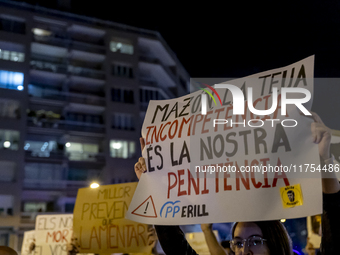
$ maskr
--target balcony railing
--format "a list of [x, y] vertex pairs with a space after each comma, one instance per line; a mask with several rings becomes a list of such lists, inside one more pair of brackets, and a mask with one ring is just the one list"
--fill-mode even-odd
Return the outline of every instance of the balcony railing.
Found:
[[68, 69], [66, 64], [59, 64], [50, 62], [35, 60], [31, 60], [30, 63], [31, 69], [32, 69], [51, 72], [55, 73], [59, 73], [66, 74]]
[[65, 36], [64, 37], [58, 36], [40, 36], [34, 35], [33, 37], [33, 41], [40, 43], [50, 44], [51, 45], [64, 47], [66, 48], [71, 47], [71, 48], [83, 51], [95, 53], [100, 54], [105, 54], [105, 49], [104, 44], [100, 42], [101, 43], [95, 44], [97, 43], [84, 42], [72, 39]]
[[31, 189], [42, 189], [47, 190], [45, 189], [52, 190], [61, 190], [69, 188], [79, 188], [86, 187], [90, 184], [89, 183], [88, 181], [79, 181], [59, 180], [42, 180], [28, 179], [24, 179], [24, 188]]
[[67, 71], [68, 69], [68, 73], [75, 75], [87, 77], [97, 79], [105, 79], [105, 73], [102, 71], [100, 71], [93, 69], [88, 68], [80, 67], [69, 65]]
[[25, 151], [25, 158], [28, 159], [37, 159], [35, 158], [45, 159], [47, 158], [53, 160], [66, 160], [67, 158], [67, 157], [63, 151]]
[[42, 90], [36, 93], [35, 93], [33, 87], [31, 90], [29, 87], [29, 95], [33, 97], [36, 97], [46, 99], [56, 100], [69, 102], [73, 103], [88, 104], [92, 105], [105, 106], [105, 98], [97, 96], [88, 95], [80, 94], [76, 93], [64, 92], [49, 90]]
[[31, 69], [32, 69], [51, 72], [55, 73], [68, 74], [91, 78], [96, 79], [101, 79], [101, 80], [105, 79], [105, 74], [103, 71], [99, 71], [94, 69], [81, 67], [77, 66], [68, 65], [60, 63], [51, 62], [39, 60], [31, 60], [30, 63]]
[[101, 134], [105, 133], [105, 126], [102, 124], [91, 123], [74, 121], [66, 120], [54, 119], [40, 118], [32, 117], [28, 117], [27, 122], [28, 126], [31, 127], [39, 127], [53, 129], [69, 131], [91, 132], [96, 133], [101, 133]]
[[147, 76], [143, 75], [145, 76], [140, 76], [139, 81], [140, 85], [143, 85], [157, 88], [161, 88], [162, 93], [161, 91], [163, 97], [167, 99], [168, 98], [170, 99], [176, 97], [173, 92], [169, 89], [167, 87], [163, 86], [159, 83], [153, 78], [149, 76]]
[[102, 164], [105, 163], [105, 157], [104, 153], [84, 152], [80, 152], [74, 151], [70, 152], [62, 151], [43, 151], [45, 152], [37, 151], [26, 151], [25, 154], [26, 159], [30, 159], [30, 161], [35, 160], [33, 159], [38, 159], [65, 160], [76, 161], [89, 162], [93, 162]]
[[165, 71], [171, 78], [171, 79], [176, 80], [175, 74], [173, 70], [166, 65], [165, 65], [156, 57], [145, 54], [142, 53], [142, 54], [139, 58], [140, 61], [142, 61], [155, 64], [161, 65]]

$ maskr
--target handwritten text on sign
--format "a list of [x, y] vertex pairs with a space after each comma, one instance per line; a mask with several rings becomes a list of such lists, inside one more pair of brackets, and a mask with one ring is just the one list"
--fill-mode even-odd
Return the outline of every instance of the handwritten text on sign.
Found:
[[114, 253], [119, 252], [127, 253], [134, 252], [149, 252], [152, 248], [148, 246], [147, 233], [147, 225], [130, 221], [125, 219], [125, 215], [135, 190], [137, 183], [123, 183], [125, 184], [103, 185], [96, 189], [87, 188], [79, 189], [74, 211], [74, 235], [78, 238], [81, 252], [103, 253], [108, 252]]
[[71, 240], [72, 235], [73, 215], [71, 214], [61, 214], [59, 215], [38, 215], [36, 219], [35, 231], [36, 241], [36, 245], [41, 247], [43, 254], [59, 255], [67, 255], [67, 245]]
[[[292, 65], [227, 82], [240, 88], [244, 95], [244, 115], [234, 114], [233, 97], [229, 90], [216, 89], [222, 102], [214, 104], [213, 99], [207, 101], [207, 111], [205, 115], [201, 114], [202, 91], [198, 91], [186, 96], [172, 100], [150, 101], [143, 125], [142, 134], [146, 144], [143, 154], [148, 170], [141, 178], [127, 215], [128, 219], [151, 224], [185, 224], [259, 220], [301, 217], [320, 212], [321, 196], [321, 187], [316, 175], [308, 181], [305, 174], [294, 171], [294, 167], [306, 163], [319, 164], [317, 146], [311, 141], [311, 119], [300, 114], [294, 104], [287, 105], [285, 115], [281, 115], [282, 99], [280, 88], [301, 88], [313, 95], [313, 65], [314, 57], [309, 57]], [[280, 188], [300, 184], [304, 199], [303, 205], [285, 210], [282, 205]], [[250, 96], [246, 93], [252, 87], [252, 105], [259, 110], [267, 110], [271, 107], [274, 95], [276, 109], [265, 115], [257, 116], [247, 108]], [[153, 200], [156, 217], [148, 217], [133, 212], [147, 208], [144, 201], [148, 198]], [[312, 101], [307, 100], [303, 107], [310, 111]], [[300, 98], [302, 93], [289, 93], [291, 98]], [[244, 171], [256, 167], [258, 171]], [[272, 93], [274, 86], [279, 93]], [[245, 201], [238, 204], [234, 201]]]

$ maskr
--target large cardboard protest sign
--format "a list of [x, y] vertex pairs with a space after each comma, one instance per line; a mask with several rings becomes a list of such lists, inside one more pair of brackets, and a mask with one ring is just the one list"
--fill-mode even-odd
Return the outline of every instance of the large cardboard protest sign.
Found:
[[80, 252], [90, 252], [102, 254], [121, 253], [133, 253], [142, 252], [150, 254], [152, 247], [148, 245], [148, 226], [140, 223], [125, 219], [125, 215], [127, 211], [136, 187], [138, 183], [123, 183], [125, 184], [103, 185], [95, 189], [87, 188], [79, 189], [74, 210], [74, 236], [78, 239], [80, 248], [79, 249]]
[[35, 234], [35, 230], [30, 230], [32, 231], [25, 231], [24, 234], [22, 246], [21, 251], [21, 255], [43, 255], [42, 251], [42, 247], [36, 245]]
[[[313, 170], [320, 165], [317, 145], [312, 143], [311, 128], [312, 119], [304, 115], [311, 107], [313, 92], [313, 74], [314, 58], [313, 56], [286, 67], [272, 70], [216, 85], [214, 89], [202, 83], [203, 89], [186, 96], [171, 100], [150, 101], [142, 129], [142, 135], [145, 140], [146, 146], [142, 153], [146, 161], [147, 171], [141, 178], [127, 214], [128, 219], [151, 224], [185, 224], [265, 220], [302, 217], [320, 213], [322, 209], [320, 172]], [[266, 110], [265, 115], [257, 114], [256, 110]], [[303, 105], [292, 104], [297, 98]], [[227, 84], [234, 86], [227, 89], [223, 86]], [[291, 100], [289, 105], [287, 99]]]
[[35, 229], [35, 233], [36, 245], [41, 250], [41, 254], [46, 255], [67, 255], [67, 245], [71, 240], [72, 236], [73, 214], [60, 214], [58, 215], [38, 215], [36, 219]]

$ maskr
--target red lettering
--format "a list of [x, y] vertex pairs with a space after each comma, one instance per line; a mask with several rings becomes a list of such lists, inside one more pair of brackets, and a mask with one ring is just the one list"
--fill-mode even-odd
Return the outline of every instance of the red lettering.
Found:
[[[175, 173], [171, 172], [169, 172], [168, 175], [168, 194], [167, 198], [169, 199], [170, 195], [170, 190], [174, 188], [175, 186], [176, 188], [177, 182], [177, 177]], [[175, 177], [175, 181], [171, 186], [170, 183], [170, 178], [171, 180], [170, 176], [174, 176]]]
[[167, 125], [171, 124], [171, 122], [167, 122], [163, 127], [163, 128], [161, 128], [160, 140], [163, 141], [165, 140], [167, 136], [165, 135], [166, 136], [162, 136], [163, 132], [164, 129]]
[[[178, 124], [178, 120], [176, 119], [170, 126], [169, 132], [168, 135], [170, 139], [173, 139], [175, 136], [177, 132]], [[171, 132], [172, 128], [175, 123], [176, 123], [175, 131], [172, 136]]]
[[197, 174], [197, 178], [195, 183], [195, 179], [192, 176], [189, 169], [187, 169], [188, 175], [188, 195], [191, 195], [191, 184], [193, 187], [196, 195], [199, 194], [199, 180], [198, 171]]
[[[289, 180], [288, 181], [286, 174], [282, 170], [280, 175], [278, 172], [275, 172], [274, 178], [273, 180], [272, 187], [276, 187], [277, 181], [277, 179], [283, 179], [286, 186], [289, 186], [290, 185]], [[280, 159], [278, 158], [277, 166], [281, 166], [282, 165]]]
[[181, 187], [184, 183], [184, 179], [181, 178], [181, 176], [185, 174], [185, 173], [184, 169], [180, 169], [182, 170], [178, 170], [178, 183], [179, 181], [178, 190], [178, 196], [187, 195], [187, 192], [185, 191], [181, 191]]

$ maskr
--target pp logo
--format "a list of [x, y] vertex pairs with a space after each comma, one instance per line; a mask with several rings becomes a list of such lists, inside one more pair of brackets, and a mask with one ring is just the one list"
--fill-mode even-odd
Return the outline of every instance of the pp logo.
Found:
[[181, 202], [178, 200], [174, 202], [170, 201], [166, 202], [162, 207], [160, 211], [160, 215], [162, 218], [163, 209], [165, 209], [165, 213], [164, 218], [167, 218], [169, 213], [173, 218], [177, 212], [178, 213], [180, 210], [180, 206], [174, 204]]

